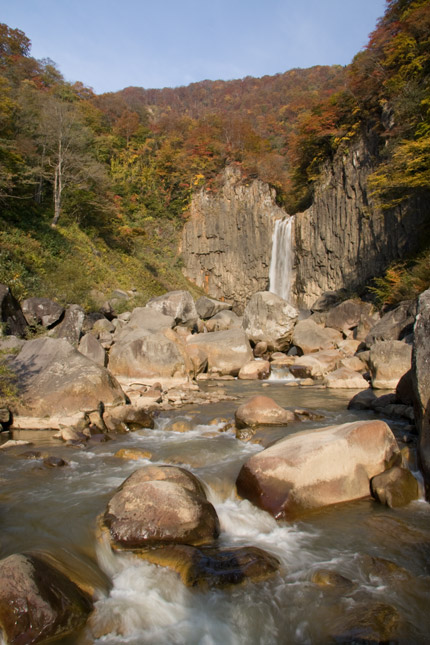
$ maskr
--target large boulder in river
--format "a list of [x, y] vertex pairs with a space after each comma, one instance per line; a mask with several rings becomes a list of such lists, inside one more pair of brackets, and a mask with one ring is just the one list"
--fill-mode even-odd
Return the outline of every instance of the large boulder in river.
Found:
[[342, 342], [343, 338], [342, 334], [337, 330], [328, 327], [324, 328], [315, 323], [312, 319], [305, 319], [297, 323], [294, 329], [292, 340], [293, 345], [299, 348], [303, 354], [308, 354], [324, 350], [334, 349]]
[[251, 297], [245, 309], [242, 326], [249, 339], [255, 343], [262, 341], [266, 341], [269, 347], [274, 350], [282, 351], [289, 348], [293, 334], [293, 330], [298, 318], [298, 311], [286, 301], [280, 297], [270, 292], [258, 292]]
[[372, 387], [376, 389], [395, 389], [399, 381], [404, 374], [410, 370], [411, 366], [412, 347], [401, 341], [379, 341], [372, 346], [369, 357], [369, 366], [372, 382]]
[[418, 453], [420, 463], [424, 478], [427, 499], [430, 500], [430, 339], [430, 288], [421, 294], [418, 304], [418, 312], [414, 328], [414, 339], [412, 363], [412, 377], [415, 396], [414, 408], [417, 428], [419, 433]]
[[360, 421], [319, 429], [295, 433], [253, 456], [242, 467], [237, 480], [238, 493], [277, 518], [292, 519], [308, 511], [329, 505], [367, 497], [370, 493], [370, 479], [387, 468], [387, 464], [399, 450], [395, 438], [387, 424], [382, 421]]
[[28, 643], [45, 643], [49, 640], [70, 634], [84, 625], [92, 607], [91, 599], [58, 569], [45, 559], [33, 554], [14, 554], [0, 561], [0, 628], [8, 645], [24, 645]]
[[134, 472], [122, 485], [109, 502], [103, 519], [104, 525], [108, 528], [112, 545], [117, 548], [134, 549], [172, 543], [198, 546], [212, 543], [218, 536], [220, 531], [218, 518], [215, 509], [207, 500], [202, 486], [195, 476], [183, 469], [171, 466], [148, 466]]
[[162, 333], [150, 333], [144, 329], [130, 329], [128, 325], [121, 333], [112, 347], [109, 356], [109, 369], [114, 375], [129, 378], [158, 378], [185, 377], [186, 370], [184, 359], [176, 343], [169, 339]]
[[41, 337], [26, 343], [11, 365], [18, 378], [18, 385], [21, 401], [17, 406], [19, 413], [31, 416], [47, 417], [96, 409], [102, 401], [105, 405], [115, 405], [125, 402], [125, 396], [119, 384], [105, 368], [98, 365], [74, 349], [66, 340]]
[[237, 409], [235, 413], [235, 421], [236, 427], [240, 429], [246, 427], [254, 427], [262, 425], [273, 425], [280, 426], [289, 424], [297, 420], [294, 412], [285, 409], [278, 405], [272, 398], [261, 395], [257, 395], [248, 400]]
[[192, 346], [195, 345], [202, 347], [206, 353], [208, 360], [208, 371], [214, 370], [224, 375], [237, 375], [242, 367], [253, 358], [252, 350], [245, 334], [242, 330], [236, 329], [231, 330], [199, 334], [195, 334], [188, 338], [188, 345]]
[[156, 310], [165, 315], [173, 317], [175, 321], [175, 324], [188, 324], [197, 322], [198, 316], [194, 301], [191, 295], [188, 291], [183, 291], [179, 290], [175, 291], [169, 292], [161, 296], [150, 299], [146, 306]]
[[13, 295], [10, 289], [5, 284], [0, 284], [0, 322], [5, 324], [6, 333], [20, 337], [24, 337], [27, 327], [27, 323], [21, 308], [18, 302]]

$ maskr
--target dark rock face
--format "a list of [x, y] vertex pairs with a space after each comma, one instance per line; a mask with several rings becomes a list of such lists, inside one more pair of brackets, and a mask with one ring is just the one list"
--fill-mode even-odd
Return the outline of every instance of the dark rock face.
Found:
[[64, 636], [80, 628], [84, 623], [92, 608], [92, 604], [88, 596], [81, 591], [72, 581], [48, 562], [38, 556], [30, 554], [15, 554], [0, 561], [0, 625], [10, 645], [24, 645], [28, 643], [46, 642], [51, 638]]
[[371, 491], [376, 500], [386, 505], [391, 508], [401, 507], [418, 498], [419, 492], [418, 483], [410, 471], [396, 466], [374, 477], [371, 481]]
[[259, 180], [245, 184], [239, 171], [229, 166], [224, 172], [224, 183], [218, 194], [212, 195], [203, 190], [193, 197], [190, 216], [184, 228], [182, 239], [182, 255], [184, 262], [184, 274], [211, 297], [218, 299], [224, 298], [238, 303], [236, 307], [238, 313], [242, 312], [247, 301], [253, 293], [267, 289], [268, 285], [274, 223], [276, 219], [284, 217], [286, 213], [275, 204], [275, 192]]
[[0, 284], [0, 322], [4, 323], [6, 328], [6, 333], [22, 337], [25, 335], [27, 324], [25, 317], [18, 302], [12, 294], [11, 290], [6, 285]]
[[315, 187], [314, 202], [308, 210], [295, 216], [295, 281], [293, 291], [300, 306], [310, 307], [321, 294], [327, 291], [342, 288], [353, 290], [361, 286], [374, 276], [382, 273], [389, 263], [405, 256], [419, 247], [421, 231], [427, 217], [428, 207], [424, 202], [414, 201], [385, 212], [379, 211], [371, 201], [367, 186], [368, 175], [374, 170], [372, 159], [372, 141], [362, 139], [345, 152], [338, 153], [332, 162], [327, 162], [323, 170], [321, 179]]
[[430, 289], [421, 294], [418, 305], [418, 312], [414, 329], [414, 341], [412, 357], [412, 378], [415, 397], [414, 403], [416, 422], [419, 433], [419, 458], [424, 477], [427, 499], [430, 499], [430, 340]]
[[179, 573], [183, 583], [187, 586], [204, 590], [215, 588], [224, 588], [244, 583], [250, 580], [255, 582], [266, 579], [275, 573], [279, 567], [279, 561], [273, 556], [259, 548], [250, 546], [225, 549], [209, 547], [198, 548], [186, 545], [173, 545], [155, 549], [138, 554], [143, 558], [162, 566], [167, 566]]

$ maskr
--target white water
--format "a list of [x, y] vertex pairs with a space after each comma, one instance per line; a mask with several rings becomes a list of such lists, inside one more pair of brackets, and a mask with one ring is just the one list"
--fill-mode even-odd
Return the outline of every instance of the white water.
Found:
[[276, 221], [272, 239], [272, 252], [269, 276], [269, 291], [277, 295], [290, 302], [291, 291], [292, 273], [293, 254], [292, 243], [293, 217], [288, 217], [281, 220]]

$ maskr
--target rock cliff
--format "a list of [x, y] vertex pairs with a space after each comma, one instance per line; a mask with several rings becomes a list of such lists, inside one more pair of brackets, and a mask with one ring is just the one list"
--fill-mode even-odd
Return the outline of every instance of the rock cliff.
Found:
[[367, 186], [368, 175], [374, 170], [372, 143], [363, 138], [346, 152], [337, 154], [332, 162], [327, 162], [315, 190], [313, 205], [306, 211], [295, 216], [294, 241], [295, 239], [293, 295], [299, 306], [310, 306], [322, 292], [342, 288], [354, 290], [363, 285], [373, 277], [381, 274], [390, 263], [404, 257], [418, 249], [428, 209], [423, 203], [411, 201], [388, 211], [380, 211], [372, 201]]
[[230, 166], [225, 169], [222, 186], [217, 194], [208, 193], [204, 188], [192, 200], [190, 216], [184, 228], [182, 239], [182, 254], [184, 265], [184, 274], [213, 298], [231, 300], [238, 304], [239, 313], [254, 292], [268, 289], [273, 228], [276, 219], [285, 216], [285, 212], [275, 204], [275, 192], [266, 184], [257, 180], [245, 182], [238, 170]]
[[[356, 291], [374, 277], [382, 274], [389, 264], [418, 251], [428, 216], [428, 201], [416, 199], [400, 205], [394, 209], [381, 211], [372, 200], [367, 184], [368, 176], [374, 169], [375, 147], [370, 138], [362, 137], [346, 151], [338, 152], [332, 160], [326, 162], [315, 188], [313, 205], [307, 210], [295, 216], [292, 236], [294, 248], [293, 257], [291, 302], [300, 307], [309, 307], [323, 291], [342, 289]], [[213, 298], [230, 300], [239, 303], [240, 313], [252, 294], [268, 288], [274, 222], [287, 214], [276, 205], [274, 191], [261, 181], [245, 182], [236, 168], [228, 167], [224, 172], [224, 182], [218, 194], [211, 194], [202, 189], [192, 200], [190, 217], [184, 228], [182, 239], [182, 252], [185, 275]]]

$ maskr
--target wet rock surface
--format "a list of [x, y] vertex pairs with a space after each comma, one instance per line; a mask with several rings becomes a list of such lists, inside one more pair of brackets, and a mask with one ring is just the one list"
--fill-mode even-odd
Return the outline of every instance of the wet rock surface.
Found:
[[61, 572], [40, 556], [32, 554], [14, 554], [0, 561], [0, 625], [10, 645], [23, 645], [29, 643], [44, 643], [52, 638], [63, 636], [73, 632], [84, 624], [92, 608], [92, 603], [89, 597]]

